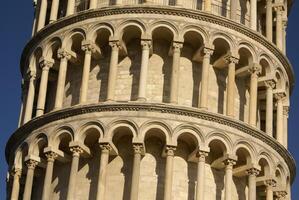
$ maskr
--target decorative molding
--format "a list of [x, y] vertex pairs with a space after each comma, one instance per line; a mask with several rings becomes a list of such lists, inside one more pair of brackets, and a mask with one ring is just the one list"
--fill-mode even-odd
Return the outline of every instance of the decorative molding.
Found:
[[189, 10], [175, 7], [165, 6], [143, 6], [140, 5], [136, 6], [115, 6], [107, 8], [103, 8], [92, 10], [88, 10], [80, 12], [71, 16], [62, 18], [55, 22], [48, 25], [41, 30], [28, 42], [23, 51], [20, 64], [21, 68], [21, 73], [23, 73], [23, 67], [27, 65], [29, 55], [33, 50], [33, 48], [45, 38], [56, 31], [61, 29], [69, 25], [89, 19], [107, 16], [123, 14], [153, 14], [168, 15], [185, 17], [214, 24], [233, 30], [246, 36], [259, 43], [264, 46], [274, 54], [285, 68], [290, 80], [290, 87], [291, 92], [295, 81], [293, 69], [289, 61], [277, 47], [272, 43], [267, 40], [264, 36], [257, 32], [252, 30], [248, 27], [221, 16], [216, 15], [197, 10]]
[[71, 107], [56, 111], [54, 111], [33, 119], [15, 131], [9, 139], [6, 145], [5, 153], [7, 161], [9, 160], [9, 156], [21, 143], [24, 140], [35, 130], [40, 127], [55, 121], [79, 115], [90, 113], [100, 112], [127, 111], [125, 112], [143, 111], [161, 113], [172, 114], [197, 118], [203, 120], [209, 121], [234, 128], [242, 132], [262, 141], [271, 147], [283, 157], [290, 170], [292, 182], [296, 173], [296, 168], [294, 159], [285, 147], [280, 144], [273, 138], [269, 136], [265, 133], [241, 121], [227, 117], [227, 116], [198, 109], [164, 104], [157, 104], [134, 102], [130, 103], [115, 103], [107, 104], [109, 103], [97, 104], [83, 105]]

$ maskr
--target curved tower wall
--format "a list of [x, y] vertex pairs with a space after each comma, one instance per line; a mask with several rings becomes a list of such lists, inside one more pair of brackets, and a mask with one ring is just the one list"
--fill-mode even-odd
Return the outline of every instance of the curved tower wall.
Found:
[[101, 1], [91, 0], [79, 1], [71, 0], [67, 2], [42, 0], [36, 2], [32, 38], [25, 47], [21, 58], [22, 88], [22, 104], [18, 129], [13, 133], [6, 146], [6, 155], [10, 174], [7, 184], [7, 195], [12, 199], [121, 199], [164, 199], [198, 199], [252, 200], [259, 199], [291, 199], [290, 187], [295, 175], [295, 163], [287, 148], [289, 98], [294, 84], [294, 76], [292, 67], [285, 56], [285, 30], [290, 2], [252, 1], [173, 1]]

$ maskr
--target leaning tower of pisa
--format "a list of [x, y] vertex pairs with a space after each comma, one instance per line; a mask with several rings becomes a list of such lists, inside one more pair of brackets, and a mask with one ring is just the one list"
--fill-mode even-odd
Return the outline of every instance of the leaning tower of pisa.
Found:
[[20, 64], [22, 76], [22, 93], [19, 126], [7, 142], [6, 155], [9, 172], [7, 183], [7, 198], [13, 200], [21, 199], [28, 200], [215, 200], [291, 200], [291, 184], [295, 178], [296, 164], [287, 149], [289, 99], [294, 85], [293, 69], [285, 55], [287, 17], [292, 4], [292, 0], [229, 0], [70, 0], [37, 0], [34, 5], [35, 10], [32, 37], [24, 49]]

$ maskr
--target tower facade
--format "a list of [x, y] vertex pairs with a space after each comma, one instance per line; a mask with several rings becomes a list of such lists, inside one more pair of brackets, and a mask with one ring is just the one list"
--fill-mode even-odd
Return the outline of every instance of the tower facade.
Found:
[[288, 11], [292, 2], [280, 0], [232, 0], [228, 1], [210, 0], [144, 0], [140, 1], [124, 0], [36, 0], [32, 37], [24, 49], [21, 60], [22, 86], [22, 103], [18, 128], [11, 136], [6, 147], [6, 156], [9, 167], [7, 186], [7, 199], [78, 200], [221, 200], [256, 200], [291, 199], [291, 184], [295, 176], [295, 163], [287, 148], [289, 101], [294, 82], [293, 69], [285, 55], [286, 45], [285, 41]]

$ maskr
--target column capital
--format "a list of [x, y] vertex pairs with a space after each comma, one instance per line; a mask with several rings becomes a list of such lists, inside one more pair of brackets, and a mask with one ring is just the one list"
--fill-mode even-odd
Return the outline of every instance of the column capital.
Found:
[[276, 181], [273, 179], [268, 179], [264, 181], [264, 185], [267, 187], [276, 187]]
[[101, 151], [105, 153], [109, 153], [112, 149], [111, 145], [108, 143], [100, 143], [100, 147]]
[[290, 107], [288, 106], [283, 106], [283, 114], [287, 116], [289, 115]]
[[172, 42], [172, 47], [173, 51], [180, 51], [183, 46], [183, 42], [175, 41]]
[[83, 40], [82, 43], [81, 47], [82, 51], [89, 53], [94, 53], [96, 51], [95, 44], [95, 43], [90, 40]]
[[109, 45], [111, 46], [112, 50], [119, 50], [121, 46], [120, 41], [119, 40], [115, 40], [113, 41], [109, 41]]
[[165, 149], [166, 156], [174, 156], [174, 151], [175, 153], [176, 147], [174, 146], [166, 146]]
[[246, 170], [246, 174], [249, 176], [256, 176], [260, 173], [260, 169], [254, 168], [254, 167]]
[[277, 13], [282, 14], [282, 11], [284, 11], [284, 7], [283, 4], [279, 3], [278, 4], [274, 4], [273, 7], [276, 12]]
[[152, 46], [152, 41], [150, 40], [142, 39], [141, 42], [142, 49], [150, 49]]
[[34, 168], [38, 165], [38, 161], [31, 159], [27, 159], [29, 160], [25, 161], [25, 163], [28, 169], [36, 169]]
[[79, 157], [81, 153], [82, 154], [84, 152], [83, 148], [79, 146], [73, 146], [69, 148], [71, 149], [70, 150], [73, 154], [73, 156], [75, 156]]
[[237, 64], [238, 64], [239, 60], [240, 59], [231, 55], [226, 55], [224, 58], [225, 62], [228, 64], [232, 63]]
[[31, 71], [27, 72], [26, 77], [26, 79], [30, 81], [34, 81], [36, 79], [36, 75], [37, 76], [35, 71], [29, 70]]
[[248, 70], [250, 74], [256, 74], [257, 75], [261, 73], [261, 66], [258, 64], [257, 63], [253, 63], [249, 68]]
[[197, 154], [196, 152], [196, 157], [197, 157], [199, 162], [205, 162], [206, 157], [208, 156], [208, 152], [206, 151], [198, 150]]
[[64, 58], [68, 60], [70, 60], [72, 57], [71, 53], [67, 50], [63, 48], [59, 48], [57, 54], [59, 55], [57, 55], [59, 59], [64, 59]]
[[20, 168], [13, 168], [10, 173], [14, 178], [16, 176], [21, 177], [22, 171]]
[[232, 166], [236, 165], [236, 160], [234, 159], [229, 158], [223, 161], [224, 165], [226, 165], [228, 167], [234, 167]]
[[56, 161], [55, 160], [58, 156], [58, 154], [52, 151], [47, 151], [49, 152], [45, 152], [45, 155], [47, 159], [47, 161], [52, 162]]
[[278, 200], [282, 200], [286, 197], [287, 193], [286, 191], [276, 191], [275, 194], [277, 196]]
[[214, 49], [213, 49], [210, 47], [204, 46], [202, 49], [202, 53], [204, 57], [208, 56], [209, 57], [214, 53]]
[[277, 101], [283, 100], [286, 96], [286, 93], [284, 92], [276, 92], [278, 93], [274, 93], [274, 96]]
[[49, 70], [52, 66], [53, 68], [54, 63], [54, 59], [50, 58], [41, 57], [41, 59], [39, 61], [40, 66], [42, 69], [43, 70]]
[[138, 143], [134, 143], [136, 144], [133, 144], [133, 149], [135, 154], [144, 154], [144, 148], [143, 144]]
[[270, 80], [268, 80], [264, 81], [264, 83], [267, 88], [274, 89], [276, 86], [276, 82], [272, 79]]

